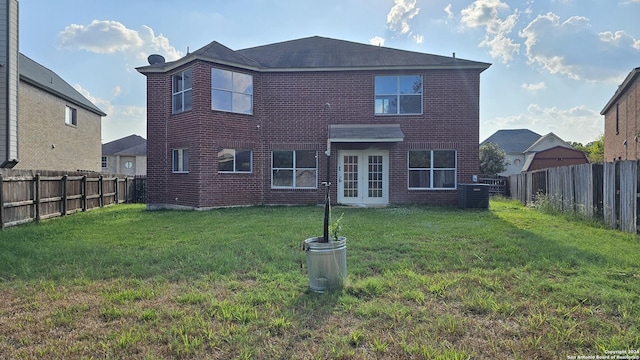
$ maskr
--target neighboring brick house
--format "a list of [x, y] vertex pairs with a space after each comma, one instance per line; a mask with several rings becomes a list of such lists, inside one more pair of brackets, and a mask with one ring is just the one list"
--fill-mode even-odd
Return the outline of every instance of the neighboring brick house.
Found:
[[101, 171], [101, 118], [107, 115], [56, 74], [20, 53], [19, 62], [19, 74], [20, 72], [18, 115], [18, 141], [19, 161], [14, 168], [19, 169], [71, 171]]
[[146, 175], [146, 140], [138, 135], [129, 135], [129, 136], [106, 143], [102, 145], [102, 172], [114, 174], [135, 175]]
[[618, 88], [613, 96], [604, 107], [600, 114], [605, 117], [604, 147], [604, 157], [605, 161], [627, 160], [640, 160], [640, 67], [632, 70]]
[[[214, 42], [176, 61], [165, 63], [160, 55], [150, 55], [150, 65], [138, 68], [147, 78], [147, 208], [186, 208], [203, 209], [216, 207], [263, 204], [321, 204], [326, 193], [322, 182], [329, 178], [333, 202], [368, 206], [407, 203], [456, 205], [458, 184], [470, 182], [479, 170], [479, 75], [491, 64], [448, 57], [394, 49], [320, 37], [311, 37], [235, 51]], [[325, 155], [329, 146], [329, 165]]]
[[573, 165], [588, 163], [588, 160], [584, 152], [575, 149], [558, 136], [551, 132], [543, 136], [527, 129], [507, 129], [505, 130], [499, 130], [481, 143], [480, 146], [489, 143], [493, 143], [497, 145], [506, 153], [505, 161], [507, 165], [505, 170], [497, 175], [507, 176], [525, 171], [531, 171], [544, 168]]

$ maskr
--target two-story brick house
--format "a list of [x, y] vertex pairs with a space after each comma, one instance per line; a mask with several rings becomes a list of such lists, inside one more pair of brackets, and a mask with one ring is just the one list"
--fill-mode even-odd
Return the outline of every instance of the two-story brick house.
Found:
[[604, 155], [605, 161], [628, 160], [636, 160], [640, 159], [640, 67], [634, 69], [630, 72], [600, 113], [605, 117], [604, 148]]
[[378, 205], [405, 203], [456, 204], [458, 183], [471, 182], [479, 167], [479, 75], [491, 64], [448, 57], [394, 49], [320, 37], [311, 37], [234, 51], [214, 41], [176, 61], [165, 63], [160, 56], [150, 56], [150, 65], [137, 68], [147, 79], [147, 179], [148, 208], [205, 208], [260, 204], [306, 204], [323, 202], [325, 191], [322, 182], [329, 179], [333, 200], [343, 204]]

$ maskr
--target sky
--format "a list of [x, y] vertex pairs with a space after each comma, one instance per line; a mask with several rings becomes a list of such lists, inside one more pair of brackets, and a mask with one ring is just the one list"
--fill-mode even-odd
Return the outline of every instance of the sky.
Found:
[[604, 117], [599, 114], [627, 75], [640, 64], [640, 0], [242, 0], [55, 0], [19, 0], [19, 46], [22, 53], [61, 76], [107, 114], [102, 121], [102, 143], [133, 134], [146, 137], [146, 78], [134, 69], [148, 64], [146, 56], [158, 53], [171, 62], [214, 41], [235, 50], [313, 36], [320, 36], [391, 48], [448, 56], [489, 63], [491, 67], [481, 74], [480, 105], [480, 142], [501, 129], [528, 129], [542, 135], [552, 132], [565, 140], [586, 144], [597, 139], [604, 131]]

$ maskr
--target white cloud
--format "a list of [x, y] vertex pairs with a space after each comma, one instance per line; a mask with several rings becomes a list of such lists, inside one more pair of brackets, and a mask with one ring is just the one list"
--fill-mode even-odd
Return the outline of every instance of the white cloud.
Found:
[[384, 46], [385, 40], [385, 39], [379, 36], [375, 36], [369, 40], [369, 42], [371, 45], [380, 46]]
[[452, 10], [452, 4], [448, 4], [444, 9], [444, 10], [447, 15], [447, 19], [452, 19], [454, 16], [454, 14]]
[[122, 90], [120, 86], [118, 85], [116, 85], [113, 90], [113, 95], [117, 97], [118, 96], [122, 93]]
[[137, 32], [126, 28], [123, 24], [115, 21], [104, 21], [94, 20], [88, 25], [83, 25], [71, 24], [58, 34], [58, 41], [61, 47], [66, 47], [76, 49], [82, 49], [90, 52], [111, 54], [116, 52], [120, 52], [135, 48], [141, 47], [144, 43]]
[[592, 30], [590, 20], [584, 17], [574, 16], [562, 22], [559, 16], [553, 13], [539, 15], [524, 28], [519, 34], [524, 40], [528, 62], [537, 65], [552, 74], [559, 74], [575, 80], [602, 81], [619, 82], [622, 75], [637, 65], [634, 61], [637, 57], [640, 50], [640, 41], [622, 31], [597, 33]]
[[422, 35], [413, 35], [413, 37], [416, 43], [419, 44], [423, 43], [424, 39], [424, 36]]
[[534, 92], [545, 89], [546, 88], [546, 84], [544, 82], [541, 82], [537, 83], [524, 83], [520, 86], [524, 89], [531, 92]]
[[[102, 127], [101, 136], [103, 144], [132, 134], [137, 134], [146, 138], [146, 106], [115, 106], [108, 100], [99, 98], [92, 95], [88, 90], [83, 88], [79, 83], [72, 86], [85, 97], [107, 114], [102, 120]], [[115, 90], [120, 88], [118, 85]]]
[[100, 54], [106, 54], [123, 53], [135, 56], [137, 61], [146, 59], [150, 53], [161, 53], [169, 61], [179, 59], [183, 55], [169, 44], [169, 40], [161, 35], [156, 36], [151, 28], [143, 26], [141, 31], [129, 29], [120, 22], [105, 20], [93, 20], [90, 24], [86, 25], [73, 24], [68, 26], [56, 36], [60, 47], [74, 50], [78, 49]]
[[81, 94], [99, 108], [109, 116], [111, 114], [114, 112], [114, 108], [110, 101], [93, 96], [92, 96], [88, 90], [83, 88], [80, 84], [76, 84], [72, 86]]
[[387, 16], [387, 23], [390, 30], [394, 31], [398, 31], [401, 35], [410, 34], [411, 29], [409, 23], [409, 21], [418, 15], [420, 9], [416, 5], [416, 0], [395, 0], [395, 4], [391, 9]]
[[490, 121], [483, 122], [484, 131], [494, 132], [501, 129], [520, 128], [526, 128], [542, 135], [552, 132], [568, 142], [575, 141], [585, 144], [594, 140], [602, 133], [603, 125], [602, 126], [603, 119], [597, 110], [590, 109], [583, 105], [566, 109], [561, 109], [556, 107], [544, 108], [537, 104], [532, 104], [528, 106], [526, 113], [505, 117], [496, 118]]
[[461, 24], [469, 28], [484, 28], [486, 33], [484, 39], [479, 45], [482, 47], [488, 47], [492, 57], [499, 59], [504, 63], [509, 62], [515, 54], [519, 53], [520, 44], [515, 43], [513, 39], [509, 37], [515, 26], [519, 17], [519, 13], [517, 9], [503, 19], [500, 14], [501, 11], [509, 11], [509, 5], [499, 0], [477, 0], [461, 11]]

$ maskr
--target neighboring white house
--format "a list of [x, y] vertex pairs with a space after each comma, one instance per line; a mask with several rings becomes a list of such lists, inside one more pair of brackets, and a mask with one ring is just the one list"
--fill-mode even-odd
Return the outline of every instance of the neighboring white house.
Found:
[[107, 173], [130, 175], [146, 175], [146, 140], [138, 135], [131, 135], [126, 137], [106, 143], [102, 145], [102, 172]]
[[531, 163], [536, 153], [556, 147], [573, 148], [555, 134], [549, 133], [543, 136], [527, 129], [510, 129], [506, 130], [499, 130], [481, 143], [480, 146], [490, 142], [499, 146], [506, 154], [505, 160], [507, 169], [498, 175], [507, 176], [519, 173]]

